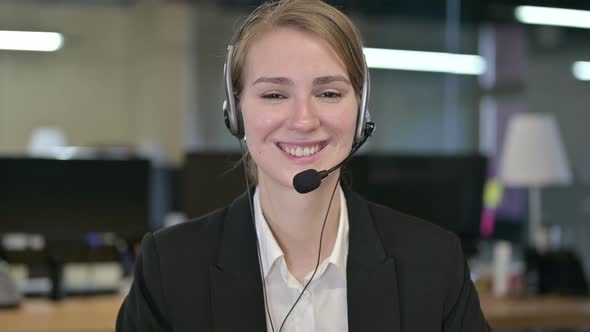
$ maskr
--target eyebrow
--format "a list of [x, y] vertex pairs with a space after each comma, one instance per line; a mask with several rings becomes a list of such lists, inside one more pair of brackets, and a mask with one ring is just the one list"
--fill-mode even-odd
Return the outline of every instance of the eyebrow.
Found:
[[[281, 85], [290, 86], [294, 85], [294, 83], [291, 79], [284, 77], [260, 77], [251, 84], [254, 85], [260, 83], [269, 83]], [[350, 81], [341, 75], [332, 75], [328, 76], [317, 77], [313, 81], [313, 85], [323, 85], [328, 84], [334, 82], [343, 82], [349, 85], [351, 85]]]
[[330, 76], [326, 76], [315, 78], [313, 81], [313, 85], [323, 85], [328, 84], [334, 82], [343, 82], [349, 85], [351, 85], [351, 84], [348, 79], [340, 75], [334, 75]]
[[290, 79], [285, 77], [260, 77], [255, 81], [251, 84], [254, 85], [258, 83], [270, 83], [282, 85], [291, 86], [295, 83]]

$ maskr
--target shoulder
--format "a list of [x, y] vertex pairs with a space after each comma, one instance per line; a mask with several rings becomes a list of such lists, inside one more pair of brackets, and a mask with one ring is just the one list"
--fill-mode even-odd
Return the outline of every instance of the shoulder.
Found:
[[479, 305], [477, 293], [470, 278], [470, 273], [464, 257], [459, 239], [455, 234], [429, 222], [371, 202], [366, 202], [373, 223], [388, 256], [394, 258], [399, 286], [400, 297], [404, 302], [405, 311], [412, 317], [421, 317], [428, 313], [436, 313], [435, 316], [442, 317], [445, 331], [465, 330], [474, 331], [489, 331]]
[[125, 301], [118, 323], [121, 329], [138, 326], [137, 330], [148, 331], [173, 330], [172, 325], [184, 316], [187, 307], [200, 309], [190, 314], [192, 318], [206, 323], [210, 314], [208, 310], [209, 292], [208, 284], [209, 268], [215, 262], [219, 246], [218, 241], [226, 214], [229, 208], [224, 208], [199, 218], [147, 234], [142, 241], [141, 252], [135, 264], [134, 280], [130, 292]]
[[152, 244], [160, 257], [161, 261], [177, 261], [186, 259], [209, 260], [215, 258], [218, 250], [219, 242], [223, 229], [223, 222], [230, 207], [226, 207], [214, 211], [201, 217], [190, 220], [183, 223], [161, 229], [152, 234]]
[[368, 202], [368, 209], [387, 256], [395, 259], [398, 277], [403, 289], [401, 290], [402, 296], [419, 307], [425, 308], [419, 298], [428, 298], [432, 300], [432, 311], [443, 307], [447, 312], [454, 302], [457, 291], [469, 277], [469, 273], [465, 265], [465, 261], [459, 238], [453, 233], [425, 220], [406, 214], [384, 206]]

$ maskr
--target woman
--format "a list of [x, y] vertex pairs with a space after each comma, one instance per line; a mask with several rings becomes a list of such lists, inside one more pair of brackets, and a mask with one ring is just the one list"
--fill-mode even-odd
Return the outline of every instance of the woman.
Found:
[[293, 177], [306, 169], [326, 170], [340, 163], [371, 132], [365, 130], [367, 75], [359, 34], [349, 19], [333, 7], [316, 0], [287, 0], [260, 6], [247, 19], [230, 44], [226, 66], [227, 95], [226, 123], [232, 134], [246, 142], [251, 159], [250, 170], [257, 177], [253, 195], [248, 191], [229, 206], [191, 222], [146, 235], [136, 266], [135, 280], [119, 314], [117, 331], [388, 331], [423, 332], [436, 331], [488, 331], [458, 240], [455, 236], [430, 224], [368, 202], [339, 185], [339, 168], [329, 174], [317, 189], [305, 194], [294, 191]]

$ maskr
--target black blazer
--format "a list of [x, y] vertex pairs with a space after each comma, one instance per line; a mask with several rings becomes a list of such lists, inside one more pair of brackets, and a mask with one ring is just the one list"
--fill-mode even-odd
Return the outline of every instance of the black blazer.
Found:
[[[262, 284], [256, 247], [255, 232], [249, 208], [248, 196], [243, 194], [229, 206], [193, 221], [167, 228], [145, 236], [142, 243], [142, 251], [136, 263], [135, 277], [132, 287], [121, 308], [117, 320], [117, 331], [200, 331], [234, 332], [239, 331], [266, 331], [266, 326]], [[356, 194], [345, 191], [349, 217], [349, 251], [347, 263], [347, 295], [349, 331], [434, 332], [471, 332], [490, 331], [481, 311], [477, 293], [470, 279], [470, 275], [457, 237], [436, 226], [385, 207], [368, 202]]]

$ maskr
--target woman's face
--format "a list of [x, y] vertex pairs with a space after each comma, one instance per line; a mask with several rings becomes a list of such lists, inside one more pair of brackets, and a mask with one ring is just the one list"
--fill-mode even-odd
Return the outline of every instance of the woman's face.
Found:
[[346, 157], [351, 150], [355, 128], [358, 106], [355, 92], [350, 82], [345, 65], [327, 42], [314, 34], [293, 28], [276, 28], [258, 36], [250, 45], [247, 52], [243, 78], [243, 89], [240, 102], [248, 148], [258, 167], [258, 175], [260, 183], [274, 182], [280, 185], [292, 188], [292, 179], [297, 173], [309, 169], [324, 170], [336, 165]]

